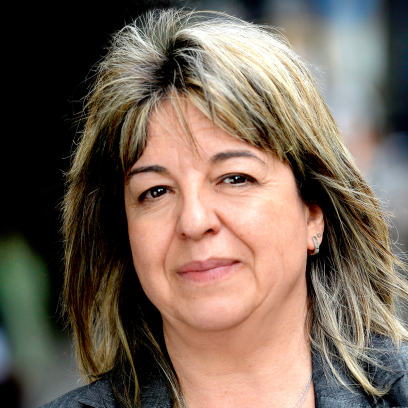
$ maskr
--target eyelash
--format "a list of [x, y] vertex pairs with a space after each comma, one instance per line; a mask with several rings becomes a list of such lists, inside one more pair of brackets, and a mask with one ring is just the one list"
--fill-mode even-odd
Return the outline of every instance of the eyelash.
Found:
[[139, 196], [138, 201], [140, 203], [151, 200], [156, 200], [156, 199], [161, 197], [163, 194], [161, 194], [157, 197], [148, 198], [146, 197], [148, 193], [153, 191], [154, 190], [162, 189], [166, 190], [170, 190], [170, 187], [166, 186], [156, 186], [149, 189], [144, 192]]
[[[254, 178], [246, 174], [240, 173], [233, 173], [222, 176], [219, 180], [218, 178], [217, 184], [221, 184], [223, 181], [237, 177], [242, 178], [246, 180], [245, 182], [237, 183], [225, 183], [226, 185], [233, 186], [236, 188], [244, 187], [245, 184], [250, 183], [255, 184], [258, 182]], [[171, 191], [171, 187], [161, 185], [150, 188], [143, 193], [139, 196], [138, 201], [140, 203], [147, 201], [159, 199], [165, 192], [156, 197], [148, 198], [146, 197], [149, 192], [153, 192], [154, 190], [158, 190], [162, 189], [167, 191]]]
[[243, 178], [247, 180], [246, 181], [245, 183], [224, 183], [226, 184], [233, 185], [237, 187], [241, 187], [248, 182], [251, 183], [256, 183], [256, 180], [252, 177], [246, 174], [240, 173], [231, 173], [233, 174], [228, 174], [224, 176], [220, 179], [220, 181], [224, 181], [230, 178], [237, 177]]

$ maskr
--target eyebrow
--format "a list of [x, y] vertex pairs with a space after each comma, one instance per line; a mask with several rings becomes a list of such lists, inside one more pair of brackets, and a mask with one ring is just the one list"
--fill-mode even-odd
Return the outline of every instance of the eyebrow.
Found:
[[[213, 164], [218, 164], [229, 159], [234, 158], [247, 157], [256, 159], [262, 163], [266, 165], [266, 163], [258, 157], [249, 151], [245, 150], [233, 150], [219, 153], [210, 158], [210, 162]], [[131, 177], [137, 174], [144, 173], [152, 172], [160, 174], [164, 174], [168, 175], [169, 174], [168, 170], [164, 167], [157, 165], [153, 165], [147, 166], [138, 167], [130, 171], [127, 177], [127, 181], [129, 181]]]
[[128, 180], [133, 176], [137, 174], [144, 173], [153, 172], [161, 174], [169, 174], [168, 170], [164, 167], [156, 165], [151, 165], [153, 166], [148, 166], [138, 167], [130, 171], [127, 177], [127, 181]]
[[247, 150], [233, 150], [225, 152], [219, 153], [213, 156], [210, 160], [212, 164], [219, 164], [219, 163], [232, 158], [236, 158], [245, 157], [254, 158], [266, 165], [266, 163], [257, 156], [249, 151]]

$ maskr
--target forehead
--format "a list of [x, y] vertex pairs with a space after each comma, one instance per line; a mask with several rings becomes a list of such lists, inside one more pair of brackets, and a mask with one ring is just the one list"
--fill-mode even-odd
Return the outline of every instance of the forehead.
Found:
[[170, 101], [166, 101], [152, 113], [147, 127], [148, 135], [146, 147], [143, 153], [138, 161], [152, 154], [158, 150], [164, 150], [170, 155], [172, 150], [184, 151], [194, 155], [198, 159], [202, 159], [218, 150], [225, 149], [243, 149], [261, 152], [248, 143], [237, 138], [228, 133], [215, 124], [210, 120], [196, 107], [191, 103], [186, 101], [183, 105], [182, 109], [177, 108]]

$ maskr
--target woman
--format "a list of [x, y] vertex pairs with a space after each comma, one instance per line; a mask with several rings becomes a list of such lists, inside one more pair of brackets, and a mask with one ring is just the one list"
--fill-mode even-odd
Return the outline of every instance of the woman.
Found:
[[207, 18], [200, 14], [172, 10], [152, 13], [117, 34], [109, 54], [101, 63], [87, 106], [85, 128], [69, 175], [64, 216], [66, 247], [65, 303], [74, 331], [81, 374], [90, 384], [53, 401], [48, 407], [247, 407], [335, 407], [408, 406], [406, 330], [395, 315], [395, 299], [408, 299], [407, 283], [396, 271], [404, 265], [391, 253], [386, 216], [351, 158], [305, 64], [274, 31], [219, 14]]

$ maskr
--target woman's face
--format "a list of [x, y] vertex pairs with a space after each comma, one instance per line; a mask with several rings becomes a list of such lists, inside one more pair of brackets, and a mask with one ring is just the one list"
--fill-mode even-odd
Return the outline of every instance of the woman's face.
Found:
[[314, 250], [312, 236], [323, 231], [323, 218], [319, 207], [308, 208], [299, 195], [291, 168], [276, 158], [230, 136], [219, 128], [215, 128], [193, 105], [188, 105], [187, 114], [197, 149], [191, 149], [191, 143], [183, 131], [169, 102], [158, 112], [153, 114], [148, 129], [149, 138], [143, 154], [133, 166], [125, 186], [125, 202], [130, 243], [135, 268], [145, 293], [162, 314], [165, 324], [184, 324], [199, 330], [223, 330], [236, 325], [257, 314], [282, 316], [305, 304], [307, 295], [305, 274], [308, 249]]

